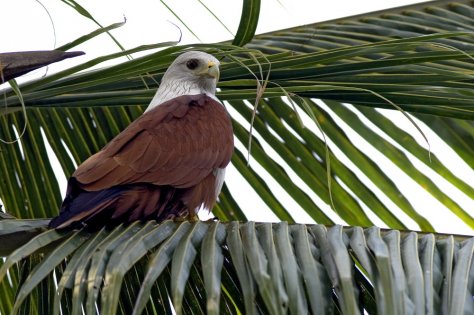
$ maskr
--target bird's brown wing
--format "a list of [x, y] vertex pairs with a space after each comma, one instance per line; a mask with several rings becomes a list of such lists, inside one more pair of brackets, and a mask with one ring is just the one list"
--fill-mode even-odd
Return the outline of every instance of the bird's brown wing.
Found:
[[231, 122], [227, 112], [222, 104], [204, 94], [180, 96], [164, 103], [144, 114], [131, 124], [100, 151], [92, 156], [79, 166], [72, 176], [76, 179], [81, 188], [88, 191], [96, 191], [118, 185], [137, 183], [147, 183], [157, 185], [168, 185], [179, 188], [190, 187], [200, 182], [216, 168], [223, 168], [229, 163], [233, 150], [233, 136]]

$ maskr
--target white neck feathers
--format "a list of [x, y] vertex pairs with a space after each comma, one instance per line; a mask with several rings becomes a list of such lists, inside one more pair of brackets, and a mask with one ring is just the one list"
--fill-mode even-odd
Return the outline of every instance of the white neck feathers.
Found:
[[208, 96], [218, 101], [214, 94], [199, 87], [195, 82], [183, 80], [168, 80], [161, 83], [155, 95], [147, 108], [145, 112], [146, 112], [167, 101], [182, 95], [191, 95], [202, 94], [204, 93]]

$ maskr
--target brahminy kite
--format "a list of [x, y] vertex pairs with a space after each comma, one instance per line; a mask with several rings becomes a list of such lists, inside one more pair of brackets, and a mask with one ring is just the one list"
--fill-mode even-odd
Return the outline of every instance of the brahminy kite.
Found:
[[82, 163], [72, 175], [68, 182], [68, 188], [58, 216], [52, 219], [50, 227], [61, 229], [85, 226], [96, 228], [139, 220], [155, 220], [159, 222], [167, 219], [180, 218], [197, 219], [197, 211], [201, 208], [212, 209], [223, 185], [225, 170], [233, 153], [233, 134], [231, 120], [224, 106], [215, 96], [216, 86], [219, 76], [219, 60], [205, 52], [189, 51], [178, 56], [165, 73], [157, 92], [144, 114], [133, 122], [102, 149]]

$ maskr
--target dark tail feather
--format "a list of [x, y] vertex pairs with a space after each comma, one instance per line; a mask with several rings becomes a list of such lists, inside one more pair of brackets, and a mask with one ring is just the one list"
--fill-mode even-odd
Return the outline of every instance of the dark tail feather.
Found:
[[84, 191], [78, 194], [75, 198], [67, 199], [63, 202], [59, 216], [52, 219], [49, 225], [52, 228], [63, 228], [68, 227], [77, 228], [85, 225], [89, 225], [90, 220], [107, 209], [111, 209], [111, 207], [119, 197], [124, 188], [119, 187], [114, 187], [114, 188], [98, 191], [90, 192]]
[[[52, 219], [49, 225], [52, 228], [62, 229], [69, 228], [79, 228], [83, 226], [93, 229], [98, 229], [104, 226], [113, 226], [122, 223], [127, 223], [138, 220], [148, 220], [153, 219], [161, 221], [184, 215], [188, 212], [182, 201], [182, 192], [178, 189], [167, 186], [158, 186], [146, 184], [136, 184], [130, 185], [115, 186], [108, 189], [90, 192], [81, 190], [79, 188], [67, 190], [69, 193], [62, 205], [59, 216]], [[71, 181], [69, 184], [74, 185]]]

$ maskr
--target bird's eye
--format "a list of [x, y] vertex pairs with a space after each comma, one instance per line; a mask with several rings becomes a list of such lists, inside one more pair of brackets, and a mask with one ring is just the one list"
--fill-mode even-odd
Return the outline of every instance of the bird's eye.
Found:
[[193, 70], [197, 68], [199, 64], [199, 61], [196, 59], [191, 59], [186, 62], [186, 64], [187, 68], [191, 70]]

